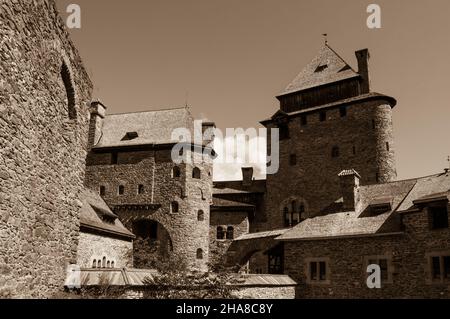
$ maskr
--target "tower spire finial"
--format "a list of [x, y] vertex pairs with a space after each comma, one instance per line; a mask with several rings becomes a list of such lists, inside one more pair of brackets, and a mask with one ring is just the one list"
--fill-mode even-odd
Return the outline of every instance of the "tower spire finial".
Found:
[[328, 37], [327, 39], [328, 35], [329, 34], [325, 33], [321, 35], [324, 37], [324, 44], [327, 45], [328, 45]]

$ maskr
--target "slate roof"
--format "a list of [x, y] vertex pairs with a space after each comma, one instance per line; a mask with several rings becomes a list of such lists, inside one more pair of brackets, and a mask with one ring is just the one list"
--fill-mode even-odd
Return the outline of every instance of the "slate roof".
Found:
[[213, 203], [212, 208], [224, 208], [231, 209], [231, 208], [247, 210], [252, 210], [256, 207], [253, 205], [244, 203], [236, 201], [220, 198], [213, 197]]
[[[439, 174], [430, 176], [414, 179], [393, 182], [382, 184], [369, 185], [360, 187], [361, 211], [355, 211], [335, 213], [318, 217], [307, 219], [275, 239], [280, 240], [314, 240], [338, 237], [367, 236], [394, 234], [399, 233], [402, 231], [397, 212], [406, 211], [415, 207], [414, 201], [417, 199], [440, 195], [444, 192], [450, 192], [450, 174]], [[391, 209], [378, 215], [371, 214], [369, 210], [371, 205], [389, 202]]]
[[[158, 275], [158, 271], [151, 269], [132, 269], [128, 268], [118, 269], [99, 269], [93, 268], [91, 269], [81, 269], [81, 284], [83, 287], [92, 286], [101, 286], [105, 285], [112, 286], [133, 286], [142, 287], [154, 283], [154, 278]], [[232, 286], [246, 286], [255, 287], [260, 286], [264, 287], [289, 286], [295, 286], [298, 284], [287, 275], [258, 275], [248, 274], [240, 276], [241, 275], [236, 274], [236, 278], [240, 281]]]
[[271, 237], [276, 237], [281, 235], [287, 232], [290, 229], [277, 229], [279, 230], [264, 231], [262, 232], [250, 233], [242, 235], [235, 239], [235, 241], [240, 241], [253, 239], [257, 239]]
[[153, 279], [158, 273], [156, 270], [148, 269], [131, 269], [127, 268], [119, 269], [100, 269], [95, 268], [91, 269], [81, 269], [81, 286], [98, 286], [102, 285], [119, 286], [144, 286], [147, 281], [151, 283]]
[[398, 211], [405, 211], [415, 207], [414, 201], [417, 200], [422, 199], [427, 196], [434, 196], [438, 193], [441, 193], [450, 191], [450, 173], [441, 173], [443, 174], [434, 175], [422, 178], [418, 180], [416, 184], [412, 190], [408, 195], [400, 206]]
[[357, 72], [352, 69], [350, 65], [343, 60], [330, 46], [326, 44], [321, 49], [317, 55], [296, 77], [279, 95], [280, 96], [299, 91], [343, 80], [354, 78], [360, 76]]
[[[83, 191], [82, 198], [82, 202], [83, 204], [80, 211], [80, 219], [81, 231], [85, 228], [97, 231], [106, 235], [115, 235], [131, 239], [135, 237], [131, 232], [127, 230], [114, 213], [110, 209], [98, 193], [93, 190], [87, 188]], [[103, 220], [102, 215], [113, 221], [110, 223]]]
[[[172, 133], [175, 128], [187, 128], [191, 133], [192, 138], [194, 127], [193, 122], [194, 120], [188, 108], [184, 107], [180, 108], [162, 110], [141, 112], [117, 114], [108, 115], [104, 118], [101, 138], [94, 148], [129, 146], [157, 144], [169, 144], [175, 142], [179, 140], [172, 140]], [[134, 136], [137, 132], [137, 138], [129, 138]]]

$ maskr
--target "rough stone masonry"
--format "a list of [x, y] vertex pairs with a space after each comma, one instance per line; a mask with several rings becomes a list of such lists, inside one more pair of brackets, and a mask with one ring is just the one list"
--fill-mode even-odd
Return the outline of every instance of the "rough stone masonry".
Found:
[[79, 54], [70, 40], [62, 20], [58, 16], [55, 2], [51, 0], [32, 0], [27, 1], [3, 0], [0, 4], [0, 214], [0, 297], [50, 297], [62, 288], [68, 264], [76, 261], [79, 230], [80, 193], [83, 187], [89, 114], [88, 108], [91, 98], [92, 84], [82, 64]]

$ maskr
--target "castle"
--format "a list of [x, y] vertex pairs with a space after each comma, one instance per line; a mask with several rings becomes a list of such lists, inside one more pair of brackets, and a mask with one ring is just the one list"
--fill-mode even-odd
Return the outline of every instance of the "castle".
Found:
[[[450, 171], [426, 177], [397, 181], [392, 116], [396, 101], [393, 97], [373, 92], [370, 85], [368, 49], [356, 51], [357, 71], [325, 43], [318, 54], [277, 97], [281, 106], [271, 118], [260, 121], [266, 128], [279, 128], [279, 171], [263, 180], [254, 180], [252, 168], [243, 167], [241, 181], [213, 182], [213, 158], [201, 156], [207, 145], [192, 144], [184, 156], [204, 159], [193, 163], [174, 164], [170, 155], [174, 145], [171, 134], [176, 128], [183, 127], [194, 133], [194, 119], [187, 108], [109, 115], [103, 102], [92, 100], [92, 84], [55, 8], [54, 1], [17, 2], [4, 1], [0, 12], [2, 40], [0, 70], [0, 181], [0, 296], [22, 296], [47, 297], [59, 290], [64, 282], [67, 264], [77, 264], [87, 273], [99, 269], [148, 268], [152, 266], [139, 257], [141, 252], [156, 254], [156, 258], [177, 257], [193, 270], [207, 271], [211, 265], [240, 265], [241, 270], [249, 273], [290, 276], [296, 283], [296, 298], [328, 298], [449, 297], [450, 259], [449, 223]], [[380, 265], [382, 289], [371, 289], [366, 285], [367, 265]], [[214, 123], [203, 123], [202, 133], [214, 127]]]

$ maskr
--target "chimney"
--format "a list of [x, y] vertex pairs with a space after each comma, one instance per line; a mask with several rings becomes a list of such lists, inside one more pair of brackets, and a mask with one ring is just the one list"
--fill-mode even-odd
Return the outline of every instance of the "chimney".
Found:
[[88, 143], [88, 148], [90, 149], [98, 143], [102, 133], [103, 121], [106, 114], [106, 106], [99, 101], [91, 101], [90, 114], [89, 132]]
[[359, 202], [359, 195], [360, 175], [353, 169], [348, 170], [343, 170], [339, 175], [341, 191], [343, 198], [343, 207], [344, 211], [352, 211], [356, 210]]
[[357, 59], [358, 65], [358, 72], [360, 75], [362, 79], [360, 85], [360, 94], [365, 94], [370, 92], [370, 86], [369, 67], [368, 63], [370, 58], [370, 54], [368, 50], [369, 49], [361, 49], [363, 50], [356, 51], [355, 54]]
[[213, 122], [202, 122], [202, 133], [204, 142], [205, 142], [208, 144], [214, 141], [215, 136], [214, 134], [214, 130], [216, 127], [215, 123]]
[[243, 186], [248, 187], [246, 186], [251, 186], [253, 179], [253, 175], [254, 171], [253, 167], [242, 167], [242, 171], [243, 181], [242, 179]]

